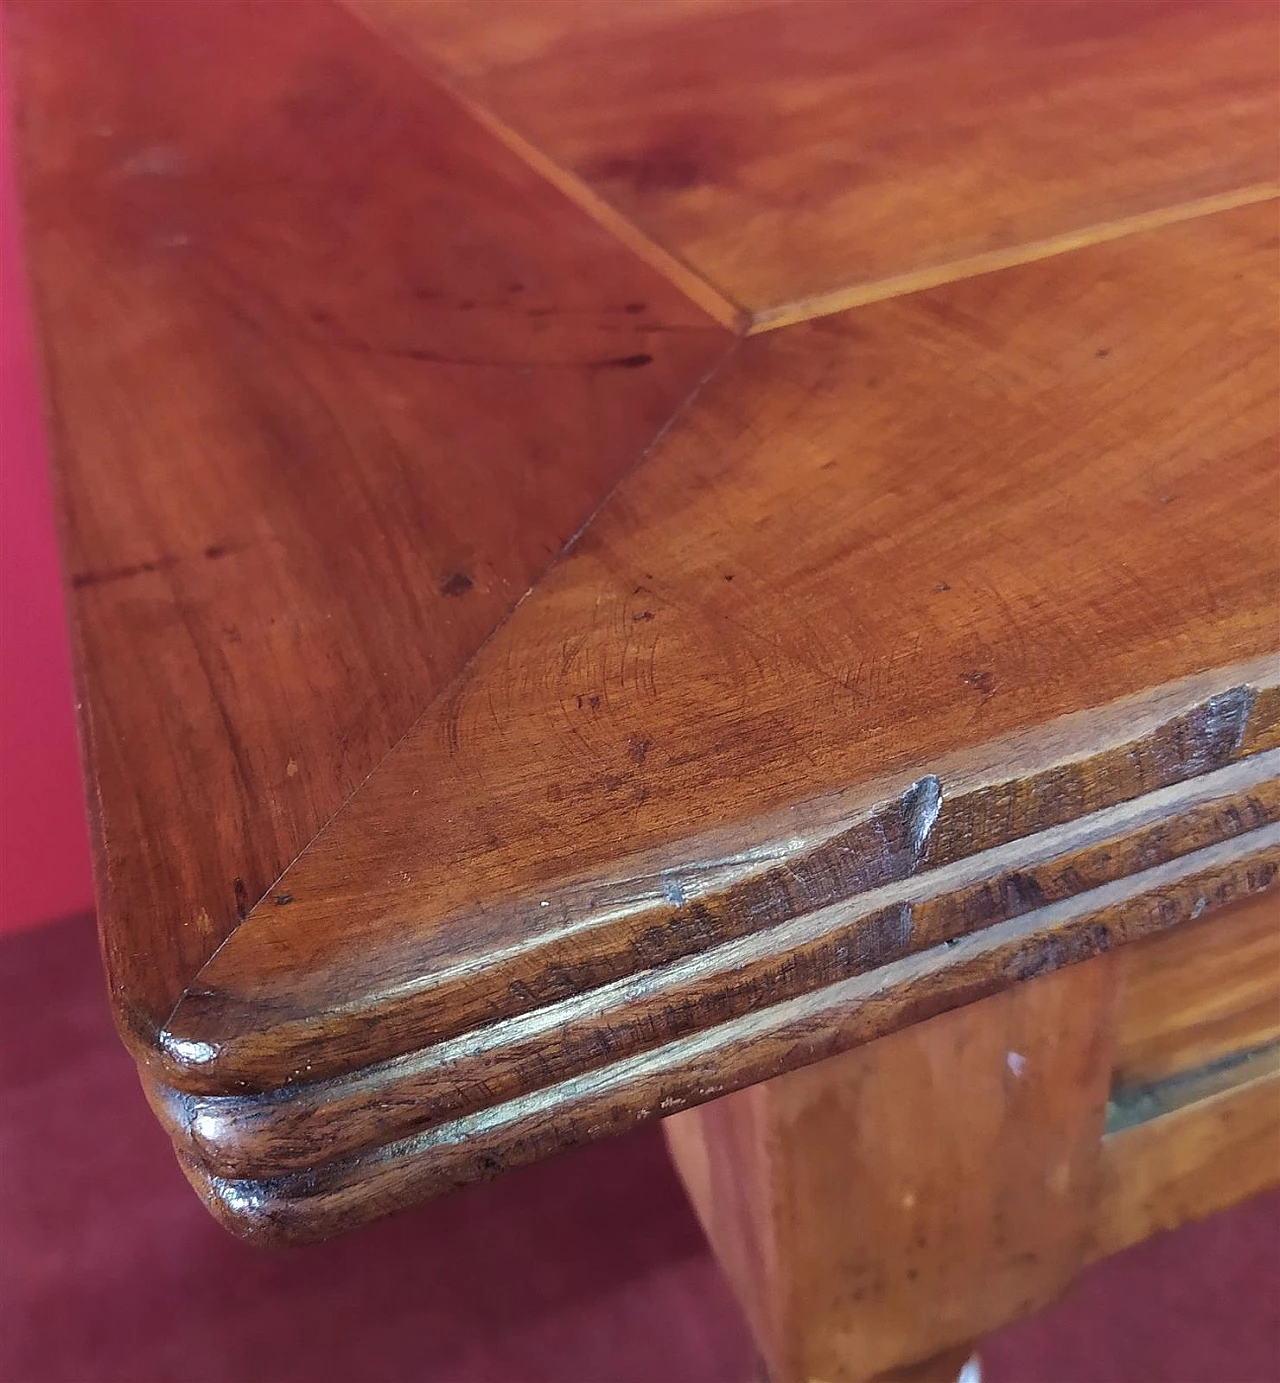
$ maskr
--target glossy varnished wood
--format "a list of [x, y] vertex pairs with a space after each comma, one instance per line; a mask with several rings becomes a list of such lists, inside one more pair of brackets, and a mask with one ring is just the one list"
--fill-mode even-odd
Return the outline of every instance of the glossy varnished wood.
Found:
[[[715, 842], [729, 855], [771, 844], [755, 823], [834, 791], [865, 812], [889, 774], [899, 801], [949, 754], [1209, 668], [1203, 712], [1229, 754], [1244, 750], [1245, 719], [1273, 726], [1272, 671], [1225, 669], [1268, 652], [1275, 635], [1277, 545], [1258, 517], [1272, 499], [1277, 351], [1269, 305], [1275, 234], [1271, 208], [1249, 208], [746, 341], [577, 545], [280, 883], [289, 905], [260, 907], [208, 967], [169, 1025], [174, 1060], [222, 1084], [286, 1075], [318, 1057], [349, 1067], [446, 1033], [455, 1002], [469, 1027], [642, 967], [654, 945], [697, 949], [725, 932], [682, 906], [670, 889], [706, 890], [697, 868], [708, 847], [679, 852], [703, 822], [723, 823]], [[1061, 821], [1038, 793], [1010, 790], [1006, 839]], [[967, 811], [948, 832], [948, 806], [929, 845], [933, 860], [966, 855]], [[1070, 745], [1073, 760], [1108, 742], [1101, 720]], [[1071, 790], [1068, 817], [1106, 803], [1085, 783]], [[1173, 749], [1177, 775], [1226, 760]], [[618, 869], [620, 832], [628, 855], [644, 851], [650, 870]], [[1168, 781], [1143, 774], [1141, 758], [1130, 796]], [[801, 888], [799, 908], [828, 901]]]
[[[1162, 929], [1210, 901], [1200, 885], [1216, 877], [1258, 864], [1252, 887], [1264, 887], [1271, 873], [1258, 856], [1258, 839], [1280, 819], [1280, 803], [1269, 762], [1246, 763], [1090, 816], [1084, 821], [1001, 846], [790, 918], [782, 910], [788, 895], [774, 893], [775, 925], [767, 926], [768, 886], [820, 873], [800, 857], [756, 881], [759, 931], [543, 1006], [519, 1020], [500, 1021], [334, 1079], [319, 1080], [325, 1054], [318, 1051], [303, 1081], [273, 1097], [178, 1094], [156, 1085], [156, 1102], [191, 1153], [218, 1175], [243, 1177], [305, 1169], [377, 1147], [542, 1086], [616, 1063], [624, 1058], [752, 1015], [731, 1042], [711, 1040], [721, 1063], [715, 1088], [732, 1088], [757, 1072], [766, 1037], [807, 1013], [815, 1040], [843, 1047], [1001, 983], [1002, 978], [1060, 964], [1138, 932]], [[699, 1071], [679, 1069], [698, 1049], [677, 1043], [662, 1097], [666, 1109], [706, 1095]], [[854, 1017], [821, 993], [823, 986], [855, 977], [860, 996], [879, 993]], [[649, 1112], [648, 1093], [638, 1084], [627, 1096], [616, 1074], [608, 1083], [635, 1118]], [[1158, 890], [1170, 915], [1146, 907], [1151, 891]], [[1224, 777], [1247, 784], [1226, 794]], [[835, 839], [846, 850], [856, 830]], [[959, 945], [976, 932], [975, 950]]]
[[[30, 251], [60, 469], [108, 964], [117, 1010], [187, 1174], [221, 1219], [264, 1242], [316, 1238], [521, 1162], [839, 1054], [960, 1008], [956, 1028], [1034, 1003], [1036, 976], [1087, 993], [1124, 944], [1194, 924], [1275, 884], [1280, 853], [1280, 687], [1275, 612], [1275, 276], [1273, 11], [1258, 5], [764, 5], [688, 0], [662, 6], [187, 3], [17, 3], [12, 13]], [[968, 1309], [922, 1351], [967, 1340]], [[1086, 1003], [1064, 1064], [1092, 1049]], [[731, 346], [731, 334], [815, 315]]]
[[[262, 1144], [250, 1119], [245, 1148], [234, 1148], [237, 1109], [225, 1125], [221, 1106], [152, 1089], [159, 1113], [171, 1125], [186, 1172], [213, 1212], [238, 1233], [270, 1243], [319, 1238], [584, 1141], [626, 1130], [647, 1119], [667, 1115], [998, 992], [1056, 968], [1068, 966], [1274, 886], [1280, 871], [1280, 841], [1271, 830], [1265, 840], [1210, 850], [1089, 894], [1073, 905], [1049, 908], [776, 1005], [549, 1085], [533, 1082], [529, 1093], [427, 1126], [422, 1132], [331, 1161], [331, 1146], [303, 1123], [311, 1163], [305, 1171], [271, 1175], [272, 1163], [238, 1168], [251, 1174], [227, 1178], [216, 1172], [219, 1136], [230, 1133], [231, 1157], [251, 1157]], [[369, 1099], [366, 1088], [348, 1132], [363, 1141], [381, 1128], [389, 1102]], [[442, 1053], [430, 1048], [408, 1064], [444, 1093], [443, 1106], [450, 1107], [452, 1070], [436, 1071]], [[497, 1025], [457, 1045], [483, 1052], [500, 1033]], [[259, 1098], [263, 1104], [287, 1106], [297, 1095], [292, 1087]], [[409, 1118], [438, 1119], [433, 1101], [411, 1106]], [[608, 1020], [594, 1027], [597, 1049], [609, 1046]], [[394, 1088], [389, 1093], [391, 1118], [404, 1114]], [[561, 1014], [554, 1007], [544, 1015], [552, 1025]], [[382, 1070], [370, 1072], [375, 1092]]]
[[113, 991], [124, 1023], [145, 1051], [198, 969], [509, 611], [726, 347], [714, 324], [333, 4], [17, 3], [7, 6], [28, 243], [64, 502], [64, 543], [78, 643], [84, 738], [93, 793], [101, 922]]
[[1152, 0], [943, 1], [692, 0], [619, 6], [606, 0], [348, 0], [352, 8], [492, 110], [513, 138], [540, 151], [586, 206], [605, 203], [646, 232], [667, 262], [681, 262], [760, 324], [776, 323], [1039, 254], [1168, 216], [1203, 199], [1254, 196], [1280, 182], [1276, 145], [1279, 22], [1266, 0], [1217, 0], [1210, 5]]

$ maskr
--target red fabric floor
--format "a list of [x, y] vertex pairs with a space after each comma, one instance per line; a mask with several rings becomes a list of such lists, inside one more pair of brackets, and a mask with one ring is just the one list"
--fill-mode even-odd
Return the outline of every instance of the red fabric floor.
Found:
[[[80, 919], [0, 938], [0, 1196], [0, 1381], [10, 1383], [745, 1383], [754, 1376], [754, 1350], [667, 1164], [657, 1130], [649, 1130], [540, 1164], [317, 1248], [271, 1254], [236, 1243], [208, 1219], [174, 1164], [108, 1020], [91, 924]], [[1280, 1196], [1271, 1195], [1138, 1248], [1089, 1271], [1062, 1304], [987, 1341], [983, 1357], [989, 1383], [1280, 1383]]]

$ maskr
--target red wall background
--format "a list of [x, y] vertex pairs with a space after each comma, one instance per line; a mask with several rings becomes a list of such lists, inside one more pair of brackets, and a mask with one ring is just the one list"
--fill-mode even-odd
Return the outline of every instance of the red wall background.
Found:
[[90, 909], [92, 902], [90, 867], [75, 736], [69, 659], [37, 379], [16, 218], [9, 105], [0, 61], [0, 556], [0, 933]]

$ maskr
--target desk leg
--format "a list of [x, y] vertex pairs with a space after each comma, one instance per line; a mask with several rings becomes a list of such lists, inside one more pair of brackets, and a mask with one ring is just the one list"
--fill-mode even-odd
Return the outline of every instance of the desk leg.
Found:
[[860, 1383], [873, 1379], [956, 1379], [979, 1336], [1054, 1299], [1083, 1263], [1091, 1221], [1110, 1072], [1114, 964], [1106, 956], [1069, 968], [664, 1121], [669, 1150], [723, 1270], [743, 1307], [774, 1383]]

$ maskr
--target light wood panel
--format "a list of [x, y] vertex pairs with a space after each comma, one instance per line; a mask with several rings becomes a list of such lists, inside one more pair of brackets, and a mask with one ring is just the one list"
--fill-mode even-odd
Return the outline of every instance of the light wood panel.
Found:
[[857, 1383], [965, 1342], [1051, 1300], [1082, 1264], [1095, 1192], [1097, 1156], [1109, 1077], [1113, 958], [1107, 957], [1042, 979], [664, 1122], [664, 1132], [691, 1199], [770, 1365], [772, 1383]]
[[[1114, 772], [1137, 775], [1123, 797], [1163, 785], [1156, 763], [1184, 776], [1222, 762], [1244, 744], [1250, 707], [1270, 718], [1266, 669], [1227, 670], [1233, 659], [1264, 656], [1274, 645], [1278, 555], [1271, 531], [1256, 519], [1274, 499], [1274, 223], [1270, 208], [1250, 208], [748, 340], [559, 566], [283, 879], [290, 905], [261, 907], [206, 969], [169, 1024], [178, 1082], [278, 1079], [310, 1062], [359, 1064], [447, 1033], [451, 1007], [469, 1023], [527, 1009], [724, 936], [724, 923], [680, 902], [719, 887], [701, 868], [785, 841], [798, 805], [835, 792], [855, 813], [882, 802], [908, 835], [913, 818], [937, 862], [967, 853], [966, 834], [988, 820], [1012, 838], [1113, 802], [1114, 771], [1057, 790], [1001, 788], [987, 816], [964, 809], [947, 828], [958, 786], [941, 779], [942, 813], [929, 833], [927, 780], [941, 757], [1211, 667], [1199, 732]], [[1079, 759], [1111, 742], [1101, 720], [1064, 735]], [[785, 907], [817, 906], [832, 896], [821, 879]]]
[[[1223, 980], [1225, 1001], [1235, 986], [1214, 962], [1226, 945], [1201, 922], [1011, 990], [665, 1120], [664, 1129], [676, 1167], [777, 1383], [952, 1377], [982, 1334], [1051, 1300], [1083, 1264], [1280, 1183], [1280, 1043], [1156, 1081], [1120, 1111], [1107, 1098], [1110, 1072], [1133, 1024], [1125, 971], [1146, 973], [1156, 955], [1165, 980], [1184, 964], [1210, 993]], [[1241, 934], [1275, 904], [1270, 898], [1225, 908], [1215, 918], [1226, 934]]]
[[120, 1020], [146, 1048], [196, 971], [493, 630], [722, 353], [728, 339], [696, 308], [494, 140], [334, 4], [16, 2], [5, 13], [15, 83], [28, 255], [38, 312], [63, 507], [104, 942]]
[[1280, 1183], [1280, 1074], [1273, 1065], [1272, 1073], [1106, 1137], [1103, 1143], [1099, 1195], [1091, 1254], [1100, 1258], [1191, 1219], [1197, 1219]]
[[538, 150], [586, 206], [606, 202], [759, 322], [775, 324], [1050, 252], [1161, 219], [1188, 204], [1274, 192], [1280, 171], [1274, 132], [1280, 119], [1280, 19], [1266, 0], [1126, 0], [946, 1], [700, 0], [629, 5], [551, 0], [347, 0], [358, 13], [459, 85], [503, 122], [521, 148]]
[[1127, 950], [1121, 960], [1114, 1079], [1120, 1087], [1139, 1087], [1280, 1040], [1280, 898], [1268, 895], [1202, 919], [1167, 936], [1150, 939]]

